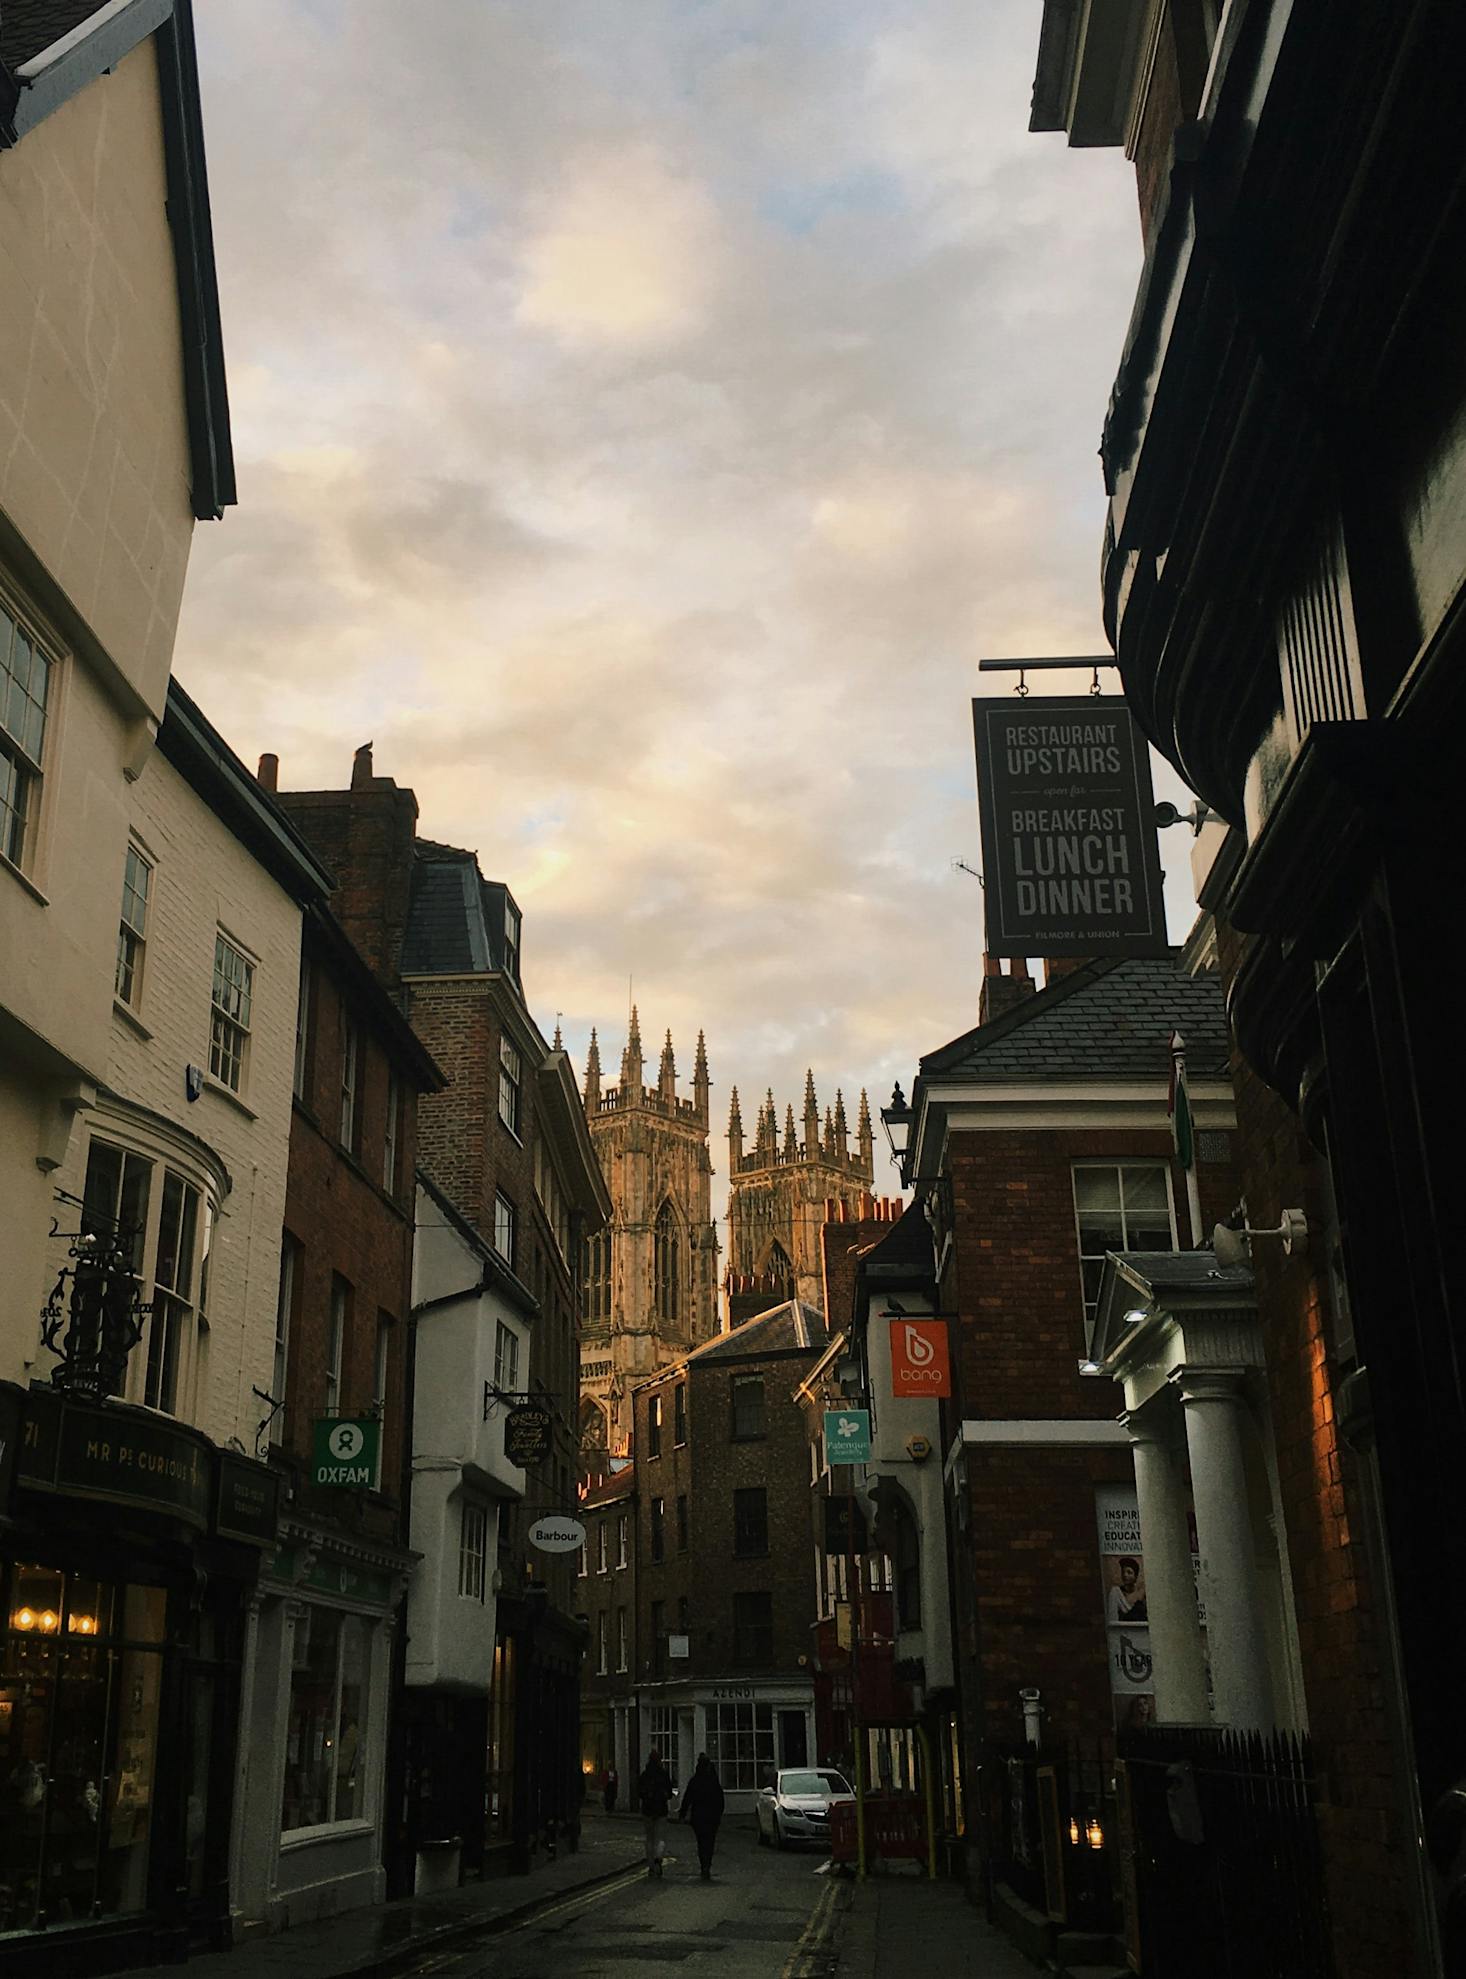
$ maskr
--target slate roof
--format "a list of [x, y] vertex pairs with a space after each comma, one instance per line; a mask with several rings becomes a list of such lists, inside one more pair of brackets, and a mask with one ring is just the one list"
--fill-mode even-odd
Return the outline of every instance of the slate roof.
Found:
[[862, 1255], [860, 1269], [877, 1279], [894, 1278], [904, 1279], [912, 1275], [930, 1275], [934, 1269], [935, 1256], [930, 1223], [920, 1200], [913, 1200], [886, 1235]]
[[413, 866], [407, 924], [404, 932], [401, 967], [403, 975], [465, 974], [489, 970], [490, 951], [482, 897], [482, 884], [474, 854], [420, 840]]
[[1006, 1084], [1098, 1079], [1136, 1080], [1166, 1078], [1170, 1071], [1169, 1036], [1176, 1029], [1185, 1040], [1187, 1071], [1191, 1079], [1226, 1077], [1229, 1064], [1229, 1039], [1220, 980], [1214, 973], [1189, 974], [1177, 949], [1165, 957], [1091, 961], [922, 1059], [919, 1078]]
[[802, 1351], [824, 1352], [830, 1340], [824, 1318], [818, 1310], [794, 1299], [783, 1303], [698, 1347], [687, 1358], [702, 1365], [717, 1360], [741, 1360]]
[[1107, 1254], [1136, 1279], [1143, 1280], [1158, 1299], [1180, 1293], [1225, 1290], [1249, 1293], [1254, 1289], [1254, 1274], [1250, 1265], [1221, 1266], [1211, 1248], [1184, 1252], [1117, 1252]]
[[432, 975], [507, 971], [520, 983], [518, 960], [506, 959], [504, 935], [507, 903], [517, 907], [505, 883], [483, 879], [475, 852], [420, 838], [414, 841], [414, 862], [401, 965], [403, 975]]
[[98, 11], [106, 0], [0, 0], [0, 57], [14, 70], [27, 63]]

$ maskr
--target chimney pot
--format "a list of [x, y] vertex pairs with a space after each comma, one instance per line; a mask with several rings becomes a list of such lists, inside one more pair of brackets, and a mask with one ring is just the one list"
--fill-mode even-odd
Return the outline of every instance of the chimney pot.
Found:
[[273, 793], [278, 790], [279, 757], [274, 753], [265, 753], [260, 756], [257, 772], [257, 781], [263, 789]]
[[351, 780], [351, 789], [360, 789], [369, 787], [373, 779], [373, 744], [369, 742], [357, 748], [354, 755]]

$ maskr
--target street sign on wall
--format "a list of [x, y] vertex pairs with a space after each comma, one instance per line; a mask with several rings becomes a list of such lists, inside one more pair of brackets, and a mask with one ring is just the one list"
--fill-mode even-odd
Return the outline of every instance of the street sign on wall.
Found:
[[1168, 948], [1147, 742], [1122, 697], [1081, 696], [1038, 699], [975, 699], [973, 704], [984, 877], [985, 949], [992, 956], [1027, 957], [1160, 955]]
[[831, 1465], [864, 1462], [870, 1458], [870, 1418], [867, 1410], [825, 1411], [824, 1418], [824, 1433], [827, 1462]]
[[891, 1321], [890, 1334], [893, 1396], [898, 1399], [943, 1399], [951, 1396], [950, 1364], [946, 1323], [943, 1319], [898, 1317]]
[[380, 1423], [372, 1419], [318, 1419], [313, 1426], [312, 1482], [316, 1484], [363, 1488], [376, 1488], [380, 1448]]

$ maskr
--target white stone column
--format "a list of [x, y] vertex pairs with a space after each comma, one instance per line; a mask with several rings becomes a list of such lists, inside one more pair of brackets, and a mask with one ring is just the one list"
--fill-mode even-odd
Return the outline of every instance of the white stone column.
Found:
[[1244, 1730], [1269, 1729], [1275, 1720], [1267, 1655], [1264, 1602], [1251, 1519], [1244, 1438], [1246, 1401], [1239, 1372], [1182, 1369], [1178, 1377], [1185, 1418], [1200, 1561], [1200, 1592], [1206, 1613], [1214, 1714], [1218, 1723]]
[[[1141, 1536], [1157, 1720], [1169, 1723], [1207, 1725], [1211, 1720], [1206, 1685], [1205, 1662], [1193, 1571], [1186, 1490], [1174, 1447], [1180, 1436], [1168, 1433], [1168, 1426], [1148, 1413], [1125, 1418], [1132, 1445]], [[1170, 1403], [1170, 1397], [1163, 1394], [1151, 1405]]]

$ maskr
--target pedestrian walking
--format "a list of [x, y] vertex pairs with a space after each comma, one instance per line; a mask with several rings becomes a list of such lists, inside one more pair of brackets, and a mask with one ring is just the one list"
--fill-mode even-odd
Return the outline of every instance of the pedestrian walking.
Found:
[[619, 1787], [619, 1775], [613, 1766], [607, 1770], [604, 1777], [603, 1798], [604, 1809], [608, 1815], [614, 1812], [617, 1800]]
[[725, 1795], [708, 1754], [699, 1755], [694, 1773], [684, 1793], [678, 1815], [679, 1821], [685, 1820], [692, 1827], [696, 1842], [702, 1880], [709, 1881], [718, 1828], [724, 1811]]
[[643, 1819], [648, 1876], [662, 1877], [665, 1851], [665, 1825], [674, 1790], [672, 1781], [656, 1749], [652, 1749], [637, 1783], [638, 1804]]

